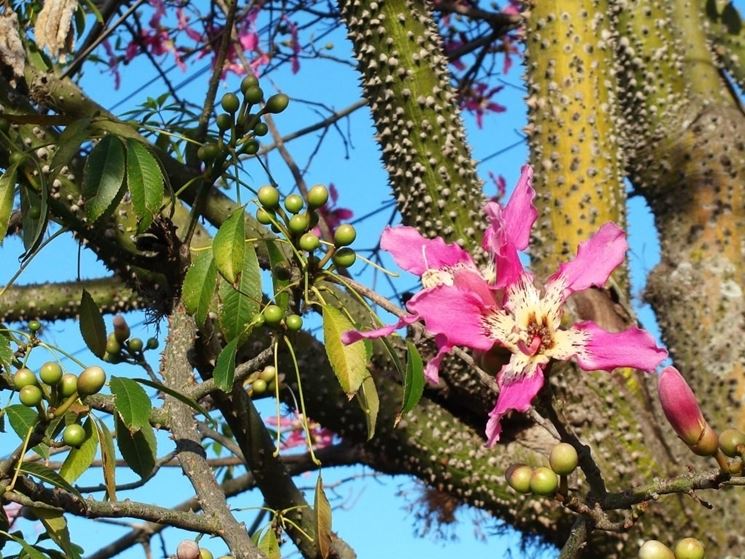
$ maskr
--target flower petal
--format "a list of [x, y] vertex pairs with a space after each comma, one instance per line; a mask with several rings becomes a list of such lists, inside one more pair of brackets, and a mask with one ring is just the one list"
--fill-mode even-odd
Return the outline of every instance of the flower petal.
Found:
[[479, 272], [466, 268], [454, 271], [453, 276], [453, 285], [460, 289], [471, 293], [479, 297], [485, 306], [493, 306], [495, 302], [494, 294], [490, 286], [484, 278]]
[[465, 250], [455, 244], [447, 244], [442, 238], [428, 239], [422, 236], [414, 227], [404, 226], [386, 227], [381, 237], [381, 247], [392, 255], [398, 266], [420, 277], [427, 270], [453, 266], [457, 264], [473, 264], [471, 257]]
[[418, 316], [424, 321], [427, 331], [435, 335], [441, 334], [446, 337], [450, 345], [460, 345], [485, 351], [492, 347], [495, 341], [486, 336], [482, 321], [482, 314], [489, 309], [478, 296], [455, 287], [442, 285], [418, 293], [406, 304], [409, 311]]
[[524, 165], [521, 170], [520, 179], [504, 209], [503, 215], [504, 221], [504, 227], [507, 239], [514, 245], [517, 250], [525, 250], [529, 244], [531, 228], [539, 215], [533, 203], [536, 194], [532, 186], [533, 171], [531, 165]]
[[580, 367], [585, 370], [611, 370], [617, 367], [630, 367], [646, 371], [653, 371], [667, 356], [667, 351], [657, 346], [653, 337], [646, 331], [636, 327], [632, 327], [622, 332], [613, 333], [605, 331], [593, 322], [585, 321], [574, 325], [573, 330], [584, 333], [587, 337], [584, 349], [578, 352], [575, 359]]
[[405, 326], [409, 325], [418, 320], [417, 315], [406, 315], [408, 316], [401, 317], [395, 324], [384, 326], [380, 328], [364, 332], [355, 330], [344, 332], [342, 335], [342, 342], [346, 345], [354, 343], [362, 339], [374, 339], [388, 336], [397, 330]]
[[547, 282], [547, 287], [550, 282], [562, 280], [564, 284], [564, 298], [568, 297], [571, 293], [592, 287], [604, 285], [610, 275], [623, 261], [628, 247], [624, 230], [619, 227], [614, 223], [610, 222], [604, 225], [589, 239], [579, 245], [576, 258], [561, 265], [558, 270]]
[[527, 411], [531, 406], [532, 401], [542, 387], [544, 382], [543, 370], [539, 366], [530, 374], [512, 379], [509, 373], [510, 364], [505, 364], [499, 374], [500, 378], [510, 379], [501, 383], [500, 391], [494, 408], [489, 414], [489, 419], [486, 426], [487, 446], [491, 447], [499, 440], [501, 429], [501, 419], [508, 412], [513, 410], [523, 412]]
[[430, 383], [435, 385], [439, 383], [439, 368], [443, 359], [452, 351], [453, 346], [448, 344], [446, 336], [442, 335], [437, 335], [435, 339], [438, 349], [437, 353], [433, 358], [429, 360], [425, 367], [424, 374], [426, 380]]

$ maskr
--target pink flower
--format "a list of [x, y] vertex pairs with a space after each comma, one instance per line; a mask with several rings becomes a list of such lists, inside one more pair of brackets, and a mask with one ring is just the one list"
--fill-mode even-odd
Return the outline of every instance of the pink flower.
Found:
[[488, 112], [502, 112], [506, 111], [506, 107], [491, 100], [492, 96], [503, 89], [503, 86], [499, 86], [489, 89], [487, 84], [482, 82], [464, 92], [461, 99], [461, 105], [464, 110], [475, 113], [477, 124], [480, 129], [483, 125], [483, 117]]
[[424, 373], [428, 381], [436, 384], [439, 380], [439, 367], [443, 358], [456, 345], [468, 345], [473, 336], [471, 331], [448, 328], [449, 317], [454, 313], [468, 312], [469, 307], [448, 306], [447, 297], [441, 298], [434, 308], [426, 305], [419, 307], [417, 301], [428, 292], [441, 286], [448, 286], [460, 293], [467, 293], [474, 308], [497, 308], [496, 291], [508, 278], [514, 276], [516, 268], [522, 270], [517, 251], [527, 248], [530, 230], [537, 215], [531, 204], [535, 194], [532, 185], [532, 169], [524, 165], [520, 179], [509, 201], [503, 209], [497, 202], [487, 203], [487, 214], [492, 220], [492, 226], [483, 237], [483, 246], [494, 258], [494, 266], [480, 271], [469, 254], [457, 244], [448, 244], [440, 238], [430, 239], [423, 237], [415, 228], [406, 226], [389, 227], [384, 230], [381, 240], [381, 247], [392, 255], [398, 266], [420, 277], [423, 289], [408, 301], [407, 307], [411, 314], [403, 317], [395, 324], [367, 332], [345, 332], [344, 343], [352, 343], [362, 338], [376, 338], [385, 336], [406, 325], [422, 319], [435, 337], [438, 353], [428, 363]]
[[674, 430], [687, 446], [696, 454], [704, 456], [709, 456], [716, 453], [718, 446], [718, 438], [716, 434], [706, 421], [693, 392], [678, 370], [673, 367], [666, 367], [658, 377], [658, 392], [661, 405], [664, 413]]
[[[277, 417], [271, 416], [266, 419], [266, 423], [279, 428], [283, 436], [281, 448], [284, 450], [307, 445], [304, 421], [302, 414], [297, 414], [290, 417], [280, 417], [278, 425]], [[314, 449], [324, 448], [333, 444], [334, 433], [313, 420], [308, 419], [307, 424], [309, 436]]]

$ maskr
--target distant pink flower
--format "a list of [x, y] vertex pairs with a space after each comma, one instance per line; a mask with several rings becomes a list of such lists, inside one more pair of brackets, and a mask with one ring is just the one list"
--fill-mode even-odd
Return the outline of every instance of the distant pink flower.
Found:
[[677, 434], [692, 451], [698, 455], [707, 456], [715, 454], [718, 447], [718, 438], [716, 434], [706, 421], [693, 392], [678, 370], [673, 367], [666, 367], [658, 377], [658, 392], [661, 405], [666, 417]]
[[[266, 419], [267, 423], [275, 427], [278, 427], [283, 435], [281, 449], [289, 449], [306, 445], [307, 441], [304, 423], [300, 414], [295, 414], [290, 417], [280, 417], [278, 425], [276, 416], [271, 416]], [[318, 423], [310, 419], [307, 422], [309, 436], [314, 449], [324, 448], [333, 444], [334, 434], [331, 430], [323, 427]]]
[[114, 79], [114, 87], [118, 90], [121, 84], [121, 76], [119, 70], [119, 57], [115, 53], [111, 45], [108, 40], [104, 40], [102, 44], [106, 53], [108, 57], [108, 64], [109, 72], [113, 75]]
[[579, 322], [566, 329], [561, 327], [564, 302], [572, 293], [605, 283], [613, 270], [623, 261], [627, 246], [624, 232], [613, 223], [605, 225], [587, 241], [580, 244], [576, 258], [564, 264], [539, 290], [529, 272], [511, 267], [506, 274], [505, 299], [502, 306], [485, 304], [480, 294], [449, 286], [440, 286], [423, 295], [409, 309], [424, 317], [426, 329], [435, 334], [458, 331], [458, 344], [485, 352], [497, 344], [513, 352], [510, 360], [499, 372], [496, 378], [501, 391], [486, 427], [488, 445], [492, 445], [499, 440], [502, 417], [512, 410], [527, 411], [544, 382], [543, 368], [552, 360], [573, 360], [584, 370], [611, 370], [618, 367], [631, 367], [647, 371], [654, 370], [667, 354], [646, 331], [633, 327], [621, 332], [607, 332], [591, 321]]
[[502, 90], [503, 86], [488, 88], [487, 84], [482, 82], [478, 84], [462, 94], [461, 101], [461, 105], [464, 110], [474, 113], [476, 117], [476, 121], [479, 128], [483, 127], [483, 118], [487, 112], [495, 112], [497, 113], [506, 111], [506, 107], [491, 100], [492, 96]]

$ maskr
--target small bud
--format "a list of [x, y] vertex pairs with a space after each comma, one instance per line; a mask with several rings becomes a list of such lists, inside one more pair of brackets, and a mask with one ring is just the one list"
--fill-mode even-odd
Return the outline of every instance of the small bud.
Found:
[[122, 315], [116, 315], [113, 319], [113, 331], [115, 339], [120, 343], [122, 343], [129, 338], [130, 334], [130, 329], [125, 319]]
[[647, 540], [641, 547], [638, 555], [639, 559], [676, 559], [672, 551], [664, 544], [656, 540]]
[[669, 422], [678, 435], [695, 454], [702, 456], [712, 456], [718, 451], [718, 436], [706, 422], [693, 392], [677, 369], [668, 366], [660, 375], [658, 381], [658, 393], [662, 408]]
[[176, 555], [177, 559], [200, 559], [200, 551], [199, 547], [195, 541], [191, 540], [183, 540], [178, 546]]

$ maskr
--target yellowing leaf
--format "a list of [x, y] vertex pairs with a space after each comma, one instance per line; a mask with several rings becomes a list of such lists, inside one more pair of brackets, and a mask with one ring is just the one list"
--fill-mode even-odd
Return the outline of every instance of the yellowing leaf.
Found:
[[323, 306], [323, 315], [324, 344], [329, 361], [345, 393], [351, 398], [359, 389], [365, 377], [369, 376], [367, 369], [367, 354], [364, 342], [360, 341], [347, 345], [343, 344], [341, 338], [343, 333], [356, 329], [353, 323], [339, 310], [330, 306]]

